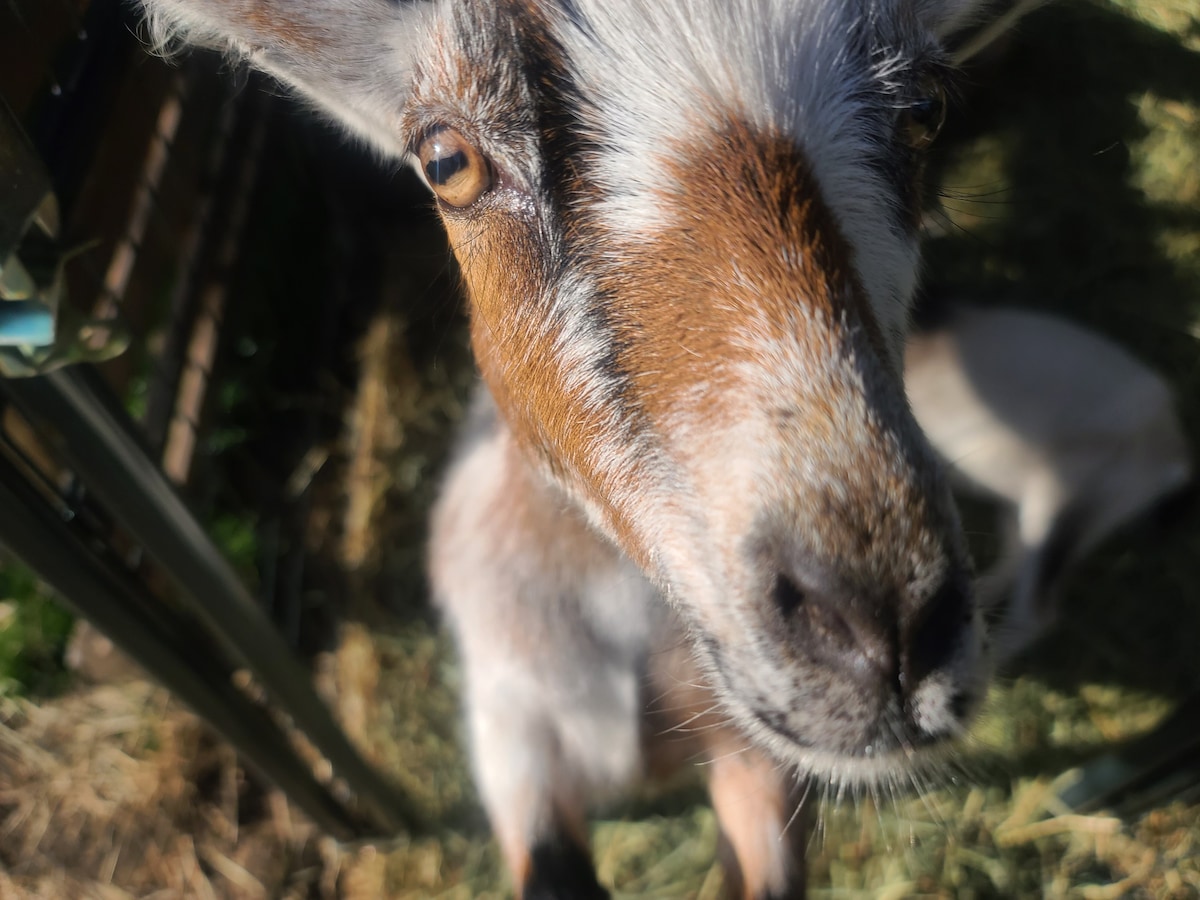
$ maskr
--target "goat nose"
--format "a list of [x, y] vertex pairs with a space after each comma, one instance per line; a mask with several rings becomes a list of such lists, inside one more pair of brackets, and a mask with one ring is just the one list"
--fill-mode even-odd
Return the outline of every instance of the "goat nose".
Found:
[[878, 683], [879, 679], [898, 684], [900, 657], [899, 634], [895, 618], [882, 607], [867, 608], [840, 593], [803, 587], [797, 579], [782, 573], [775, 583], [773, 600], [787, 625], [797, 649], [820, 663], [860, 681]]
[[917, 610], [904, 638], [903, 668], [912, 685], [916, 685], [927, 675], [947, 665], [961, 645], [973, 621], [974, 611], [971, 593], [966, 574], [945, 580]]

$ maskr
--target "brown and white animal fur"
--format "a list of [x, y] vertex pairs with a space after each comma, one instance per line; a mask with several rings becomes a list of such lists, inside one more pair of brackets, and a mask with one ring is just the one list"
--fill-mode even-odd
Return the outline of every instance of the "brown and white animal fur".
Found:
[[[531, 865], [527, 835], [566, 832], [579, 848], [585, 846], [584, 815], [588, 800], [647, 774], [661, 774], [684, 762], [704, 762], [735, 875], [746, 877], [746, 896], [784, 895], [798, 883], [803, 869], [802, 828], [794, 822], [796, 783], [729, 726], [692, 662], [682, 626], [637, 569], [558, 498], [538, 496], [553, 489], [508, 470], [522, 468], [521, 455], [482, 399], [448, 483], [434, 524], [433, 569], [459, 639], [467, 675], [469, 721], [480, 785], [515, 871], [525, 876]], [[1189, 482], [1191, 464], [1170, 391], [1162, 379], [1105, 338], [1058, 318], [1019, 310], [960, 307], [935, 328], [915, 334], [907, 344], [905, 377], [915, 414], [963, 488], [1006, 502], [1015, 520], [996, 568], [981, 577], [987, 602], [998, 609], [1000, 646], [1007, 659], [1045, 630], [1055, 613], [1054, 592], [1068, 568], [1109, 533]]]
[[1120, 526], [1140, 516], [1187, 485], [1193, 476], [1191, 459], [1170, 388], [1161, 377], [1108, 339], [1057, 317], [1015, 309], [990, 309], [962, 306], [935, 329], [911, 337], [906, 352], [906, 387], [917, 419], [963, 489], [1004, 502], [1006, 520], [998, 565], [979, 580], [981, 603], [996, 613], [993, 642], [1000, 662], [1009, 660], [1051, 626], [1057, 613], [1056, 594], [1066, 570]]
[[682, 621], [629, 558], [600, 535], [562, 493], [531, 469], [487, 396], [479, 397], [460, 458], [450, 473], [433, 522], [431, 572], [457, 638], [465, 673], [467, 717], [477, 782], [510, 868], [527, 896], [602, 896], [586, 859], [588, 806], [649, 776], [665, 777], [684, 764], [704, 764], [721, 825], [728, 878], [745, 884], [737, 897], [797, 896], [803, 891], [805, 822], [793, 822], [799, 797], [796, 776], [746, 740], [729, 722], [698, 666]]
[[[932, 134], [947, 61], [939, 40], [973, 14], [974, 0], [207, 0], [145, 0], [158, 35], [219, 46], [282, 80], [388, 156], [419, 155], [436, 194], [444, 186], [426, 151], [485, 190], [438, 196], [470, 299], [473, 345], [484, 384], [471, 431], [439, 505], [432, 542], [433, 584], [462, 646], [479, 785], [518, 886], [527, 897], [599, 894], [585, 853], [584, 801], [670, 760], [650, 758], [647, 739], [679, 721], [677, 757], [704, 754], [738, 890], [747, 897], [799, 896], [804, 890], [797, 827], [782, 840], [800, 773], [869, 783], [912, 768], [962, 731], [983, 694], [987, 673], [982, 622], [947, 477], [911, 414], [901, 380], [902, 341], [917, 274], [918, 192], [924, 138]], [[461, 154], [437, 149], [448, 134]]]

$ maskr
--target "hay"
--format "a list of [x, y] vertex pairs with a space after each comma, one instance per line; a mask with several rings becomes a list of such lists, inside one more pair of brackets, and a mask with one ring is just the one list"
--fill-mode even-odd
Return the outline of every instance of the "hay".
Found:
[[290, 812], [277, 794], [260, 790], [237, 764], [232, 751], [159, 687], [137, 681], [81, 689], [51, 702], [8, 701], [0, 712], [0, 892], [4, 898], [165, 897], [232, 898], [335, 896], [334, 889], [320, 890], [330, 865], [317, 853], [320, 841], [311, 826]]

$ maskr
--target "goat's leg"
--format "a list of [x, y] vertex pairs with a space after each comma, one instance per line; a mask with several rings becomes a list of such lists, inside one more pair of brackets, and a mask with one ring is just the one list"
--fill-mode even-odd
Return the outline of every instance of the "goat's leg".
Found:
[[586, 807], [594, 792], [620, 787], [641, 772], [640, 673], [647, 634], [638, 619], [653, 598], [650, 588], [518, 455], [505, 428], [480, 409], [472, 442], [449, 475], [435, 513], [431, 541], [431, 576], [437, 600], [446, 612], [458, 643], [465, 676], [465, 700], [477, 785], [519, 893], [524, 898], [603, 898], [587, 850]]
[[1056, 588], [1067, 568], [1081, 556], [1081, 526], [1086, 525], [1052, 472], [1031, 472], [1019, 505], [998, 510], [998, 528], [1005, 536], [1003, 549], [997, 563], [982, 577], [979, 585], [980, 601], [996, 618], [993, 628], [993, 649], [997, 663], [1004, 665], [1053, 625], [1057, 610], [1055, 600]]
[[1171, 390], [1162, 378], [1106, 338], [1063, 320], [1018, 310], [961, 308], [938, 330], [912, 337], [906, 356], [906, 382], [916, 418], [964, 488], [1003, 501], [1010, 526], [1001, 560], [980, 582], [980, 599], [999, 618], [994, 633], [995, 656], [1003, 664], [1050, 627], [1057, 613], [1056, 591], [1068, 569], [1108, 535], [1180, 490], [1191, 478], [1190, 451], [1177, 417]]
[[649, 682], [653, 698], [646, 709], [646, 760], [651, 771], [665, 777], [681, 767], [700, 762], [708, 780], [708, 786], [719, 825], [719, 857], [725, 871], [726, 894], [734, 900], [787, 900], [805, 897], [805, 854], [808, 830], [805, 783], [799, 780], [793, 768], [782, 764], [754, 746], [729, 721], [686, 642], [682, 629], [678, 625], [659, 634], [659, 643], [650, 657]]
[[529, 693], [529, 685], [510, 685], [501, 678], [470, 692], [469, 720], [477, 784], [517, 891], [522, 900], [550, 900], [554, 898], [602, 899], [609, 896], [597, 880], [588, 849], [586, 802], [568, 760], [564, 759], [555, 723], [549, 721], [543, 711], [523, 708], [518, 695]]
[[715, 756], [710, 763], [709, 788], [720, 829], [720, 856], [726, 875], [727, 894], [738, 900], [798, 900], [805, 896], [807, 819], [803, 796], [795, 775], [757, 749], [742, 746]]

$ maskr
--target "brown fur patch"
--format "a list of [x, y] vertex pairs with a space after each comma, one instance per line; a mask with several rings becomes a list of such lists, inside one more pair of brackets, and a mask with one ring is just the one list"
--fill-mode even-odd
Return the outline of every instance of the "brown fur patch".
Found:
[[[434, 37], [444, 44], [432, 65], [418, 74], [407, 125], [415, 134], [441, 121], [462, 122], [464, 135], [481, 135], [481, 150], [490, 157], [497, 178], [493, 189], [469, 210], [442, 212], [470, 298], [473, 348], [482, 374], [506, 422], [528, 457], [544, 466], [563, 485], [592, 501], [608, 528], [643, 566], [650, 561], [632, 539], [628, 514], [616, 504], [614, 484], [627, 482], [634, 474], [613, 469], [611, 407], [595, 403], [595, 384], [588, 381], [586, 353], [582, 365], [565, 346], [563, 331], [581, 311], [558, 309], [563, 247], [555, 243], [573, 226], [562, 218], [562, 207], [584, 189], [577, 176], [578, 154], [568, 108], [569, 76], [538, 5], [527, 0], [509, 0], [495, 8], [462, 8], [464, 21]], [[456, 47], [457, 33], [467, 27], [476, 31], [509, 30], [523, 64], [518, 68], [489, 57], [473, 58], [474, 46]], [[538, 133], [541, 160], [527, 159], [527, 144], [507, 139]], [[531, 193], [548, 198], [548, 203], [533, 211]], [[525, 184], [525, 178], [540, 178], [541, 184]]]
[[[679, 146], [664, 176], [662, 229], [653, 240], [607, 236], [620, 250], [608, 254], [623, 261], [603, 278], [620, 369], [631, 383], [626, 400], [662, 430], [681, 420], [729, 433], [749, 417], [775, 416], [775, 432], [760, 432], [773, 446], [750, 449], [773, 474], [770, 490], [781, 534], [795, 532], [793, 516], [809, 527], [807, 550], [838, 568], [855, 559], [864, 588], [877, 593], [873, 582], [904, 585], [914, 574], [905, 570], [909, 559], [940, 557], [933, 545], [947, 522], [941, 500], [929, 505], [927, 497], [944, 495], [936, 467], [907, 411], [898, 373], [892, 370], [885, 340], [854, 269], [851, 251], [798, 147], [790, 138], [763, 134], [733, 120], [721, 131]], [[714, 495], [733, 505], [713, 514], [740, 525], [739, 539], [755, 525], [743, 518], [756, 512], [734, 490]], [[725, 478], [704, 459], [712, 450], [701, 440], [678, 450], [692, 455], [698, 479]], [[799, 469], [821, 474], [802, 482]]]
[[[593, 375], [563, 352], [563, 327], [586, 311], [560, 309], [558, 256], [517, 191], [501, 186], [468, 213], [447, 213], [446, 221], [472, 301], [472, 339], [481, 371], [519, 444], [566, 485], [597, 502], [611, 534], [644, 570], [650, 570], [654, 549], [637, 540], [639, 510], [616, 505], [629, 484], [661, 485], [664, 474], [613, 452], [625, 436], [612, 434], [614, 416], [668, 444], [675, 417], [730, 427], [751, 407], [767, 413], [777, 403], [779, 447], [802, 440], [812, 466], [837, 487], [823, 493], [799, 483], [780, 494], [782, 515], [797, 515], [802, 501], [804, 518], [821, 531], [811, 538], [838, 559], [877, 557], [860, 569], [864, 577], [906, 581], [912, 574], [895, 570], [928, 536], [927, 492], [940, 490], [929, 466], [904, 449], [918, 439], [882, 334], [856, 275], [850, 250], [796, 144], [788, 137], [761, 134], [733, 119], [723, 130], [680, 146], [663, 178], [663, 229], [653, 240], [601, 233], [587, 236], [604, 244], [607, 261], [597, 275], [604, 302], [604, 322], [624, 394], [597, 397]], [[683, 447], [682, 467], [703, 466], [704, 445]], [[789, 369], [777, 398], [771, 392], [776, 363]], [[747, 380], [746, 371], [760, 372], [759, 384]], [[756, 514], [749, 505], [732, 515]]]
[[221, 14], [228, 21], [235, 21], [248, 32], [247, 36], [251, 43], [271, 45], [308, 57], [320, 57], [330, 52], [330, 34], [327, 27], [306, 20], [294, 6], [274, 0], [224, 0], [221, 4], [227, 8]]
[[[480, 370], [518, 443], [532, 459], [540, 460], [560, 481], [599, 501], [615, 534], [628, 537], [630, 530], [624, 511], [610, 504], [612, 480], [619, 475], [602, 468], [599, 450], [612, 436], [605, 412], [589, 403], [586, 383], [565, 368], [559, 349], [562, 324], [555, 318], [547, 288], [555, 283], [546, 267], [549, 250], [537, 241], [526, 222], [513, 221], [509, 214], [495, 208], [470, 221], [447, 216], [447, 225], [470, 293], [472, 342]], [[649, 561], [628, 541], [624, 542], [640, 565]]]
[[[620, 345], [627, 347], [620, 364], [639, 385], [638, 395], [650, 410], [673, 402], [699, 378], [720, 381], [725, 362], [755, 355], [747, 329], [762, 328], [765, 337], [798, 342], [800, 355], [817, 360], [837, 352], [846, 325], [862, 327], [880, 361], [887, 359], [884, 341], [856, 277], [848, 248], [800, 151], [789, 137], [763, 135], [736, 119], [723, 130], [680, 146], [664, 175], [665, 188], [659, 199], [667, 226], [653, 243], [634, 243], [627, 248], [628, 264], [610, 274], [608, 286], [620, 300], [612, 316]], [[828, 329], [801, 327], [801, 307]], [[817, 419], [829, 421], [828, 410], [816, 409]]]

